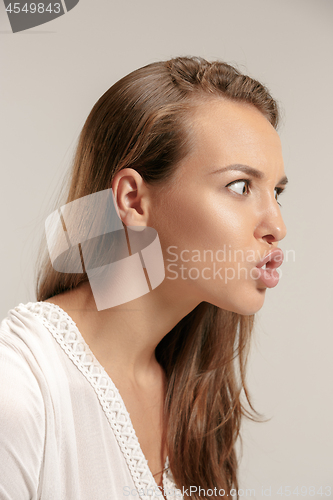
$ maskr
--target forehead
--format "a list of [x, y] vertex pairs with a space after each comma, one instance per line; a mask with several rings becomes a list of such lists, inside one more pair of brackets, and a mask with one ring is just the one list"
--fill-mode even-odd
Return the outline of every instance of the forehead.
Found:
[[215, 99], [201, 104], [196, 108], [191, 125], [191, 133], [193, 148], [191, 153], [192, 161], [195, 157], [203, 168], [209, 169], [213, 166], [223, 166], [238, 163], [264, 169], [273, 167], [283, 171], [283, 165], [281, 145], [280, 139], [276, 131], [263, 114], [252, 105], [219, 99]]

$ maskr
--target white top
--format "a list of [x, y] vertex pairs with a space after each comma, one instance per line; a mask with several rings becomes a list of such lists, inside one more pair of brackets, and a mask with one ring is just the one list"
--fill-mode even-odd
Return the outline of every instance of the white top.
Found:
[[[0, 326], [0, 500], [116, 500], [135, 499], [150, 500], [163, 498], [141, 449], [130, 418], [120, 394], [109, 376], [94, 356], [71, 318], [58, 306], [45, 302], [31, 302], [11, 310]], [[163, 474], [164, 493], [168, 500], [183, 499], [180, 491], [176, 489], [171, 473], [168, 469]]]

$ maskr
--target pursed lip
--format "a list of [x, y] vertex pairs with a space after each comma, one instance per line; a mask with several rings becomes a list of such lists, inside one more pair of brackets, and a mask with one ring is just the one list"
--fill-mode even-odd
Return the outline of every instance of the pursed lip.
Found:
[[282, 264], [284, 257], [283, 251], [279, 248], [275, 248], [275, 249], [271, 251], [263, 257], [260, 261], [256, 266], [257, 268], [261, 268], [266, 265], [267, 270], [268, 269], [274, 269], [278, 268]]

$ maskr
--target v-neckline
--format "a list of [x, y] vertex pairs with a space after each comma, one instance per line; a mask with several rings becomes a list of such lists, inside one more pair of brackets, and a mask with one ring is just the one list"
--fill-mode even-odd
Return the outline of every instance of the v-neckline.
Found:
[[[95, 392], [112, 429], [126, 462], [141, 500], [161, 499], [161, 491], [154, 478], [139, 442], [128, 411], [118, 389], [104, 368], [97, 359], [86, 342], [73, 319], [59, 306], [50, 302], [41, 301], [18, 305], [27, 309], [42, 322], [65, 352], [91, 385]], [[169, 463], [167, 457], [162, 476], [162, 484], [165, 496], [169, 500], [168, 491], [173, 490], [172, 499], [182, 499], [182, 495], [174, 495], [177, 490], [168, 467]]]

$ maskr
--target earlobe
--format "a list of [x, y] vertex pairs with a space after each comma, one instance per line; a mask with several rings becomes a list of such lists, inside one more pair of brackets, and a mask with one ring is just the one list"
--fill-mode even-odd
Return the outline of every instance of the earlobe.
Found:
[[146, 226], [148, 202], [147, 198], [148, 192], [147, 188], [140, 174], [132, 168], [127, 168], [119, 171], [116, 175], [112, 183], [112, 189], [114, 197], [115, 206], [119, 217], [126, 226]]

